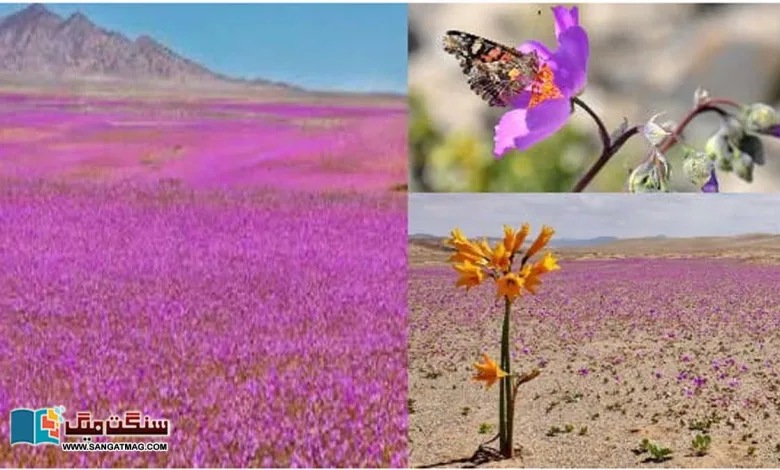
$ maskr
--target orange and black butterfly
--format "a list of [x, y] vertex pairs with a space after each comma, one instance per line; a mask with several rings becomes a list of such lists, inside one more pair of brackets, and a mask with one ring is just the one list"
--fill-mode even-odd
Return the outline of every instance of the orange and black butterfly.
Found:
[[470, 88], [491, 106], [506, 107], [510, 105], [513, 99], [535, 81], [540, 65], [539, 58], [536, 52], [522, 53], [513, 48], [492, 41], [473, 34], [459, 31], [452, 30], [445, 33], [443, 44], [445, 51], [459, 59], [462, 71], [467, 76]]

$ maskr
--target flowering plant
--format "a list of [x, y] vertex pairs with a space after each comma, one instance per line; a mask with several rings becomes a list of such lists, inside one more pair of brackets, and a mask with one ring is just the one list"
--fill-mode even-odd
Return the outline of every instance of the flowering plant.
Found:
[[[526, 150], [561, 130], [577, 106], [586, 112], [596, 123], [602, 145], [601, 155], [571, 189], [580, 193], [631, 138], [641, 134], [648, 143], [648, 151], [642, 162], [632, 170], [628, 178], [627, 187], [630, 192], [668, 192], [672, 166], [666, 155], [672, 147], [679, 146], [683, 149], [682, 170], [688, 180], [705, 192], [719, 192], [717, 171], [734, 173], [746, 182], [752, 182], [754, 166], [764, 164], [764, 150], [760, 135], [780, 137], [780, 118], [776, 110], [764, 103], [744, 104], [725, 98], [711, 96], [702, 88], [695, 90], [693, 107], [678, 124], [671, 122], [659, 123], [655, 121], [665, 113], [656, 114], [648, 122], [632, 126], [626, 120], [611, 134], [600, 116], [579, 97], [586, 87], [589, 52], [588, 32], [579, 24], [579, 9], [557, 6], [552, 9], [555, 20], [555, 31], [558, 47], [553, 52], [537, 41], [529, 41], [517, 47], [518, 52], [535, 56], [538, 64], [527, 86], [510, 101], [510, 109], [500, 119], [495, 128], [494, 155], [500, 159], [509, 149]], [[709, 139], [702, 151], [684, 140], [683, 132], [696, 117], [705, 113], [714, 113], [721, 117], [722, 125]], [[520, 79], [529, 80], [524, 74]]]
[[[504, 314], [501, 344], [500, 365], [487, 354], [483, 354], [483, 362], [474, 364], [477, 371], [474, 380], [485, 382], [487, 390], [500, 381], [499, 406], [499, 430], [500, 454], [511, 459], [514, 451], [512, 446], [515, 403], [519, 386], [537, 377], [540, 373], [538, 369], [526, 374], [511, 374], [510, 333], [511, 308], [514, 301], [527, 293], [536, 294], [545, 274], [560, 269], [555, 257], [549, 252], [532, 264], [531, 259], [547, 246], [555, 231], [544, 225], [536, 240], [523, 252], [522, 247], [530, 231], [530, 224], [524, 224], [516, 231], [508, 226], [504, 226], [504, 238], [492, 248], [486, 239], [478, 242], [470, 240], [457, 228], [452, 231], [450, 237], [445, 243], [457, 251], [449, 260], [459, 275], [456, 286], [468, 289], [479, 285], [489, 278], [495, 282], [497, 298], [504, 301]], [[512, 268], [519, 256], [520, 260], [518, 269]]]

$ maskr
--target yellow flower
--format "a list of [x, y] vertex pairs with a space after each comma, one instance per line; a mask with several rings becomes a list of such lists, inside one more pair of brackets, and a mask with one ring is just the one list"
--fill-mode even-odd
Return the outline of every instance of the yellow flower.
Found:
[[522, 294], [522, 290], [525, 281], [522, 277], [515, 273], [507, 273], [496, 281], [498, 290], [498, 298], [505, 296], [511, 301]]
[[492, 252], [490, 261], [489, 265], [502, 272], [505, 272], [509, 270], [509, 266], [510, 254], [505, 248], [504, 244], [498, 243]]
[[491, 360], [489, 356], [485, 353], [483, 356], [484, 363], [474, 363], [474, 365], [477, 370], [477, 374], [472, 378], [477, 381], [482, 381], [486, 382], [486, 389], [489, 389], [498, 380], [508, 375], [505, 371], [501, 370], [497, 363]]
[[453, 247], [458, 251], [448, 259], [452, 263], [459, 263], [467, 261], [477, 264], [483, 265], [487, 263], [487, 258], [484, 254], [482, 249], [475, 243], [466, 238], [459, 228], [454, 228], [450, 234], [450, 238], [444, 241], [444, 244]]
[[512, 250], [513, 252], [517, 252], [521, 247], [530, 231], [530, 226], [528, 223], [524, 223], [515, 235], [514, 242]]
[[540, 280], [541, 274], [534, 271], [534, 267], [529, 264], [524, 266], [520, 274], [520, 276], [523, 281], [522, 286], [529, 292], [534, 295], [536, 295], [538, 286], [542, 283], [541, 278]]
[[511, 226], [505, 225], [503, 226], [504, 232], [504, 238], [503, 243], [505, 250], [511, 254], [514, 253], [514, 245], [515, 235], [514, 230]]
[[545, 254], [544, 258], [536, 262], [533, 266], [532, 271], [537, 274], [541, 275], [550, 272], [561, 269], [557, 262], [556, 258], [549, 252]]
[[491, 249], [487, 240], [486, 238], [475, 244], [476, 247], [482, 255], [489, 259], [492, 257], [493, 250]]
[[536, 239], [526, 253], [525, 258], [529, 259], [544, 248], [549, 242], [556, 231], [550, 227], [545, 225]]
[[476, 253], [471, 249], [465, 246], [463, 251], [459, 251], [455, 254], [450, 257], [448, 261], [452, 263], [460, 263], [466, 261], [476, 264], [483, 265], [487, 262], [484, 257]]
[[445, 244], [453, 246], [459, 243], [469, 243], [469, 241], [462, 232], [459, 228], [456, 228], [451, 231], [449, 239], [445, 241]]
[[473, 264], [468, 261], [464, 261], [463, 263], [453, 265], [454, 269], [460, 273], [460, 277], [456, 283], [456, 287], [466, 287], [467, 290], [480, 284], [484, 279], [484, 274], [481, 268]]

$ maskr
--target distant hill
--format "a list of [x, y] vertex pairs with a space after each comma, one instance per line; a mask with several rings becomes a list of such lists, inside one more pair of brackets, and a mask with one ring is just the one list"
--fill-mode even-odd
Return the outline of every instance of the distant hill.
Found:
[[[578, 247], [588, 247], [606, 244], [619, 240], [617, 237], [603, 237], [605, 236], [588, 239], [553, 239], [549, 246], [555, 248]], [[411, 234], [408, 239], [418, 242], [423, 242], [440, 243], [447, 237], [442, 237], [425, 234]], [[487, 237], [491, 244], [502, 239], [493, 237]], [[475, 237], [478, 239], [485, 238], [483, 237]]]
[[[550, 245], [562, 259], [603, 259], [637, 257], [711, 257], [745, 259], [761, 263], [770, 262], [780, 262], [780, 234], [745, 234], [731, 237], [707, 237], [673, 238], [662, 236], [626, 239], [607, 237], [580, 240], [572, 239], [561, 239]], [[416, 234], [409, 238], [410, 251], [410, 262], [418, 262], [424, 260], [435, 262], [442, 262], [447, 258], [443, 255], [452, 251], [441, 243], [442, 238]]]
[[259, 78], [248, 80], [223, 75], [181, 55], [149, 36], [144, 35], [132, 40], [120, 33], [108, 30], [94, 23], [84, 14], [77, 12], [66, 18], [59, 16], [41, 4], [32, 4], [14, 13], [0, 18], [0, 78], [5, 86], [19, 87], [39, 85], [45, 87], [66, 83], [89, 81], [97, 86], [114, 81], [125, 83], [196, 88], [245, 89], [255, 92], [271, 91], [281, 94], [304, 94], [331, 98], [342, 95], [346, 98], [365, 96], [394, 100], [404, 98], [403, 95], [341, 92], [337, 93], [314, 92], [295, 86]]

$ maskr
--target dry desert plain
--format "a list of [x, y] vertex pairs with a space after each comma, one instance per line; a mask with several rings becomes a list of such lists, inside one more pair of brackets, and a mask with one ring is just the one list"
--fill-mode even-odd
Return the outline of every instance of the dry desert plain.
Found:
[[[502, 307], [495, 302], [494, 285], [483, 285], [468, 292], [454, 287], [456, 274], [446, 261], [450, 253], [434, 239], [409, 240], [409, 430], [410, 466], [567, 467], [778, 467], [780, 458], [780, 235], [749, 235], [730, 238], [652, 239], [620, 240], [604, 245], [556, 250], [562, 269], [547, 276], [539, 294], [517, 300], [512, 327], [514, 371], [527, 372], [538, 367], [540, 376], [521, 386], [517, 403], [515, 441], [519, 456], [512, 460], [477, 462], [472, 457], [480, 444], [496, 435], [498, 386], [487, 390], [470, 379], [483, 350], [496, 359], [499, 355]], [[656, 462], [638, 448], [643, 439], [672, 450], [671, 458]], [[700, 456], [690, 447], [696, 435], [710, 435], [710, 447]]]

